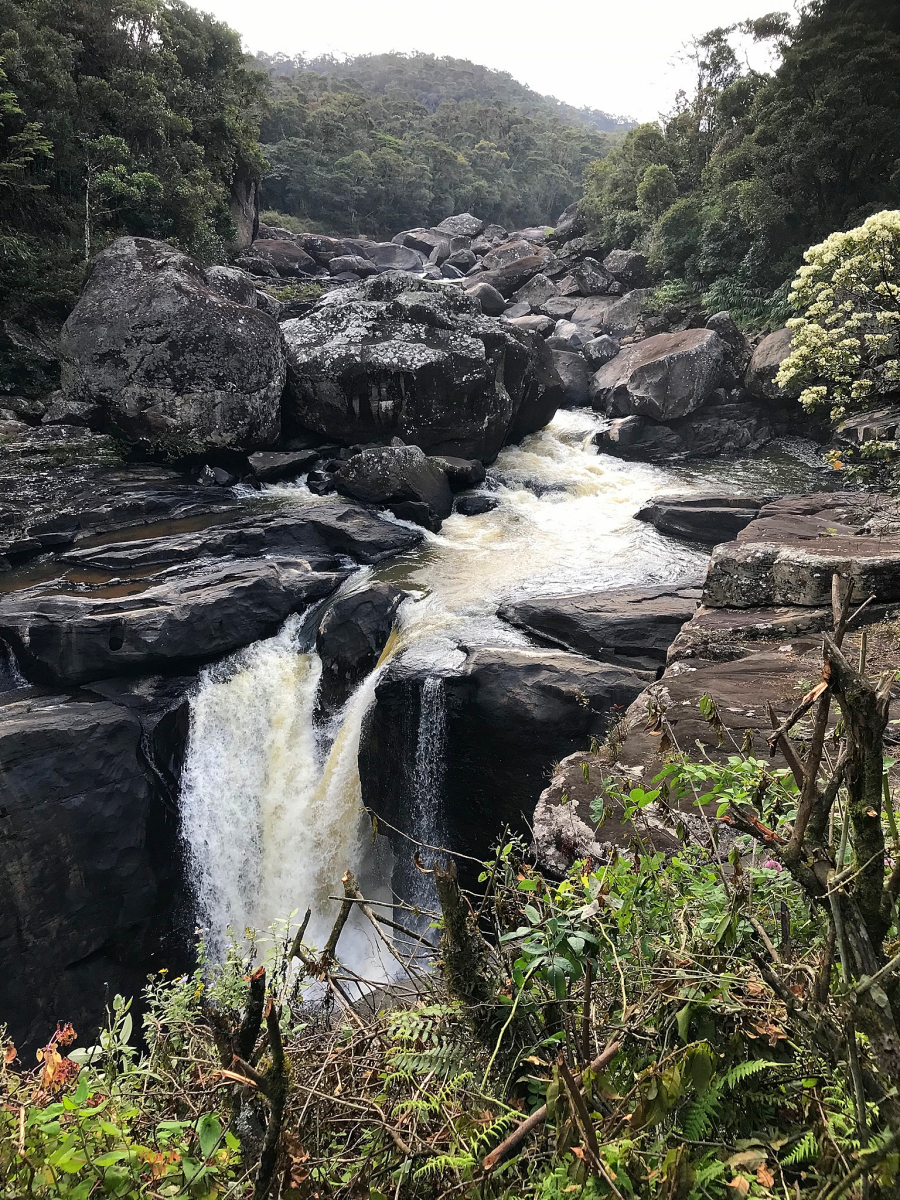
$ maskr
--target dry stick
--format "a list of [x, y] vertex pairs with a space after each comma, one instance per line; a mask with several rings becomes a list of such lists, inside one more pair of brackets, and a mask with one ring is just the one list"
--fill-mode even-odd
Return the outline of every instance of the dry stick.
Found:
[[371, 924], [377, 936], [384, 944], [393, 958], [398, 962], [411, 979], [415, 982], [409, 966], [404, 959], [397, 951], [390, 940], [379, 927], [375, 916], [371, 909], [365, 901], [359, 889], [358, 884], [352, 872], [348, 870], [343, 876], [342, 881], [347, 898], [358, 902], [361, 910]]
[[[439, 949], [436, 945], [428, 940], [423, 934], [418, 934], [403, 925], [373, 912], [372, 917], [381, 924], [402, 933], [415, 941], [422, 942], [433, 949]], [[353, 897], [347, 897], [357, 903], [367, 906], [373, 903], [360, 896], [359, 898]], [[330, 896], [329, 898], [335, 900], [341, 900], [341, 897]], [[430, 915], [423, 912], [425, 916]]]
[[323, 971], [328, 962], [334, 958], [337, 944], [353, 906], [350, 898], [346, 898], [341, 903], [341, 907], [338, 916], [330, 933], [320, 960]]
[[773, 961], [778, 965], [783, 965], [781, 957], [776, 949], [769, 936], [762, 924], [756, 916], [752, 914], [748, 914], [748, 918], [752, 926], [763, 942]]
[[887, 817], [892, 839], [892, 843], [895, 854], [900, 854], [900, 832], [899, 834], [892, 802], [889, 777], [886, 771], [883, 776], [883, 801]]
[[[547, 1108], [545, 1104], [523, 1122], [498, 1146], [483, 1160], [483, 1169], [489, 1172], [503, 1158], [514, 1149], [535, 1129], [547, 1118]], [[588, 1070], [596, 1072], [605, 1068], [621, 1049], [621, 1042], [615, 1041], [608, 1044], [601, 1054], [590, 1063]]]
[[[798, 788], [802, 789], [805, 778], [803, 767], [790, 740], [786, 734], [778, 734], [778, 745], [793, 775]], [[767, 702], [767, 710], [769, 718], [774, 730], [778, 732], [779, 726], [777, 716], [771, 702]]]
[[853, 1170], [833, 1187], [829, 1191], [820, 1193], [820, 1200], [838, 1200], [851, 1186], [874, 1166], [894, 1151], [900, 1143], [900, 1129], [893, 1132], [890, 1138], [864, 1159], [861, 1159]]
[[588, 957], [586, 961], [583, 989], [583, 1006], [581, 1036], [581, 1056], [583, 1062], [588, 1062], [590, 1053], [591, 1003], [592, 971], [592, 960]]
[[300, 947], [302, 946], [304, 937], [311, 918], [311, 909], [309, 906], [293, 941], [290, 953], [289, 958], [300, 958]]
[[[851, 1020], [847, 1022], [846, 1033], [849, 1063], [853, 1087], [859, 1137], [864, 1147], [868, 1142], [869, 1135], [865, 1104], [865, 1095], [857, 1046], [855, 1021]], [[839, 898], [836, 891], [829, 889], [828, 894], [835, 930], [837, 948], [845, 984], [849, 981], [849, 953]], [[863, 1178], [863, 1195], [868, 1196], [868, 1179]]]

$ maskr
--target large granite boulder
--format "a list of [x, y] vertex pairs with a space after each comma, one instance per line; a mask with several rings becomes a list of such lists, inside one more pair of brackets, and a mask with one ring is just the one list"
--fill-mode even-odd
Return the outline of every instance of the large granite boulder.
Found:
[[640, 252], [632, 250], [613, 250], [603, 261], [603, 268], [628, 290], [649, 287], [651, 282], [648, 270], [646, 257]]
[[63, 389], [68, 399], [101, 406], [105, 427], [127, 441], [182, 452], [220, 447], [259, 448], [273, 443], [280, 431], [280, 400], [285, 380], [284, 350], [278, 324], [260, 309], [235, 303], [211, 288], [199, 266], [191, 258], [163, 243], [141, 238], [121, 237], [97, 257], [81, 297], [64, 325], [60, 344]]
[[604, 295], [609, 294], [614, 290], [613, 286], [617, 281], [611, 272], [601, 263], [591, 257], [587, 257], [571, 269], [571, 275], [577, 286], [581, 296]]
[[689, 583], [638, 589], [612, 589], [608, 591], [557, 596], [541, 596], [502, 605], [498, 611], [499, 616], [541, 642], [563, 648], [601, 661], [655, 673], [665, 665], [667, 650], [683, 624], [691, 619], [701, 596], [700, 588]]
[[753, 351], [745, 377], [746, 386], [754, 395], [767, 400], [775, 400], [784, 399], [787, 394], [776, 382], [776, 376], [783, 360], [787, 358], [791, 351], [792, 337], [790, 330], [785, 327], [765, 336]]
[[688, 416], [664, 423], [643, 416], [633, 415], [614, 419], [595, 436], [599, 449], [615, 456], [639, 461], [662, 462], [678, 459], [706, 457], [757, 449], [772, 440], [777, 433], [767, 406], [750, 402], [723, 403], [709, 403]]
[[571, 319], [579, 328], [585, 342], [600, 335], [607, 334], [617, 339], [632, 336], [640, 324], [652, 292], [647, 289], [635, 289], [622, 296], [607, 295], [585, 297], [578, 302]]
[[316, 645], [322, 664], [318, 702], [323, 711], [333, 711], [343, 706], [354, 690], [374, 668], [392, 632], [397, 610], [405, 595], [403, 591], [387, 583], [375, 583], [359, 591], [337, 598], [326, 611], [318, 627]]
[[437, 459], [427, 457], [418, 446], [391, 446], [366, 448], [342, 463], [333, 476], [338, 490], [356, 499], [389, 508], [398, 516], [436, 530], [452, 511], [453, 499], [446, 473], [439, 467]]
[[[452, 236], [460, 236], [475, 238], [486, 232], [484, 222], [470, 213], [461, 213], [447, 218], [439, 223], [436, 228], [441, 233]], [[503, 233], [499, 226], [492, 226], [491, 229], [498, 230]]]
[[0, 637], [12, 647], [24, 676], [36, 683], [68, 686], [116, 675], [206, 661], [275, 633], [287, 616], [334, 591], [344, 574], [312, 572], [303, 562], [264, 560], [236, 561], [204, 568], [174, 567], [150, 587], [112, 588], [109, 595], [56, 594], [39, 588], [6, 594], [0, 603]]
[[249, 248], [247, 255], [261, 260], [273, 267], [279, 276], [290, 278], [308, 276], [316, 273], [318, 263], [296, 241], [267, 238], [257, 238]]
[[506, 442], [517, 440], [548, 423], [561, 400], [562, 390], [548, 351], [539, 338], [482, 316], [476, 300], [459, 290], [402, 275], [383, 275], [330, 297], [305, 318], [286, 321], [282, 326], [288, 350], [289, 384], [285, 399], [286, 414], [297, 424], [349, 445], [389, 441], [393, 436], [430, 452], [491, 461]]
[[703, 405], [720, 382], [727, 355], [727, 346], [713, 330], [692, 329], [679, 333], [663, 333], [624, 347], [619, 354], [599, 369], [592, 378], [591, 391], [594, 407], [618, 416], [639, 415], [659, 421], [667, 421], [688, 415]]
[[565, 405], [572, 407], [587, 406], [590, 402], [590, 383], [591, 377], [585, 357], [577, 351], [563, 350], [552, 350], [554, 365], [562, 383]]

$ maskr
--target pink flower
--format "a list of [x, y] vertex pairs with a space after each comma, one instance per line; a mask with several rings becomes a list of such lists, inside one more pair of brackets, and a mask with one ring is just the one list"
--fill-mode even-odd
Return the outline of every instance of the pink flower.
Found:
[[780, 873], [783, 869], [781, 864], [779, 862], [770, 859], [763, 863], [763, 868], [766, 869], [774, 870]]

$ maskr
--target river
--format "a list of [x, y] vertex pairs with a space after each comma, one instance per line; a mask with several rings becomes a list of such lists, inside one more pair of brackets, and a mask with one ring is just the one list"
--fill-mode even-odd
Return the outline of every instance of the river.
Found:
[[[586, 410], [560, 411], [549, 427], [500, 453], [485, 486], [500, 501], [496, 509], [476, 517], [454, 515], [412, 551], [392, 561], [357, 571], [342, 590], [361, 588], [373, 579], [389, 580], [410, 593], [399, 612], [398, 629], [376, 670], [365, 680], [337, 719], [323, 729], [314, 720], [316, 691], [321, 665], [314, 649], [315, 614], [291, 617], [279, 634], [205, 670], [192, 704], [190, 738], [182, 788], [182, 822], [199, 917], [215, 955], [224, 954], [230, 928], [236, 936], [314, 910], [307, 939], [320, 944], [333, 920], [342, 872], [353, 869], [367, 894], [388, 900], [387, 869], [362, 813], [357, 760], [361, 728], [386, 659], [398, 651], [437, 665], [460, 653], [456, 645], [528, 644], [525, 637], [495, 616], [500, 602], [534, 595], [596, 590], [702, 578], [709, 551], [663, 536], [633, 515], [653, 494], [711, 490], [731, 494], [776, 494], [823, 489], [823, 473], [813, 446], [788, 439], [755, 454], [706, 462], [660, 467], [598, 455], [591, 439], [600, 418]], [[438, 676], [426, 685], [416, 758], [419, 765], [415, 804], [422, 841], [440, 837], [440, 817], [430, 799], [440, 787], [442, 731], [441, 689]], [[363, 974], [381, 974], [380, 958], [363, 923], [355, 922], [341, 944], [345, 961]], [[316, 502], [303, 483], [266, 487], [264, 500], [289, 506]]]

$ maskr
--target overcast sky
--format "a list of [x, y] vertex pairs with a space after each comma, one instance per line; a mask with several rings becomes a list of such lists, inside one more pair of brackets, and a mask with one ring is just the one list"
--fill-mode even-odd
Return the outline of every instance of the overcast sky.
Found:
[[687, 40], [716, 26], [793, 8], [793, 0], [597, 0], [568, 0], [564, 3], [502, 2], [487, 0], [460, 0], [435, 4], [417, 0], [194, 0], [197, 7], [214, 13], [240, 32], [247, 50], [312, 55], [324, 53], [351, 54], [417, 50], [463, 58], [507, 72], [536, 90], [579, 106], [585, 105], [647, 121], [668, 110], [679, 87], [691, 78], [684, 65], [677, 62], [678, 51]]

